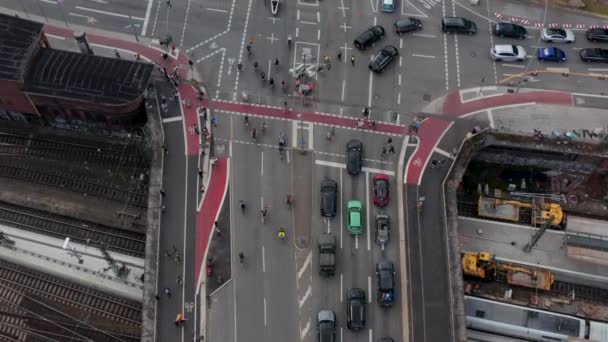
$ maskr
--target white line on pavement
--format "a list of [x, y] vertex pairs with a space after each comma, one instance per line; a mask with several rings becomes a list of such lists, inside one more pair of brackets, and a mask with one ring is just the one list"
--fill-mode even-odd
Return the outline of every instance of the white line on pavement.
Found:
[[264, 326], [267, 326], [267, 310], [266, 297], [264, 297]]
[[489, 123], [491, 128], [495, 128], [495, 125], [493, 115], [493, 111], [490, 109], [487, 110]]
[[301, 308], [309, 297], [310, 297], [312, 290], [310, 285], [309, 285], [304, 295], [299, 301], [299, 307]]
[[358, 249], [359, 235], [356, 235], [355, 238], [355, 249]]
[[603, 71], [608, 71], [608, 69], [596, 68], [590, 68], [587, 70], [592, 71], [600, 71], [605, 72]]
[[[182, 117], [180, 116], [175, 116], [177, 117], [172, 117], [163, 119], [162, 122], [164, 123], [168, 123], [180, 121], [182, 120]], [[48, 34], [44, 34], [47, 35], [48, 37]]]
[[[455, 43], [455, 49], [456, 65], [457, 85], [458, 88], [461, 88], [461, 82], [460, 69], [459, 54], [459, 50], [458, 35], [454, 35]], [[453, 6], [453, 10], [454, 14], [453, 14], [455, 17], [455, 11], [454, 2], [452, 2]]]
[[145, 36], [149, 22], [150, 16], [151, 15], [152, 3], [153, 0], [147, 0], [148, 2], [145, 15], [144, 20], [142, 27], [141, 36]]
[[343, 78], [342, 85], [341, 100], [343, 102], [344, 102], [345, 92], [345, 81]]
[[313, 25], [317, 25], [317, 23], [315, 22], [304, 21], [300, 21], [301, 24]]
[[434, 59], [436, 58], [435, 56], [427, 55], [416, 54], [412, 54], [413, 57], [417, 57], [424, 58]]
[[385, 174], [389, 176], [393, 176], [395, 175], [394, 171], [377, 169], [375, 168], [363, 167], [362, 170], [363, 172], [374, 173], [381, 173]]
[[317, 29], [317, 40], [320, 40], [321, 38], [321, 30], [319, 29]]
[[266, 270], [265, 263], [265, 249], [263, 245], [262, 248], [262, 265], [263, 273], [265, 273], [265, 268]]
[[[369, 342], [372, 342], [373, 340], [373, 332], [371, 328], [369, 330]], [[370, 302], [371, 304], [371, 299]]]
[[[365, 198], [370, 198], [369, 191], [369, 180], [370, 176], [369, 173], [366, 173], [365, 181], [366, 183], [366, 188], [365, 186], [366, 191]], [[367, 222], [366, 223], [367, 227], [371, 227], [370, 222], [370, 216], [371, 218], [370, 211], [370, 205], [366, 205], [366, 218]], [[366, 232], [367, 244], [367, 250], [369, 251], [371, 248], [370, 239], [371, 233], [371, 229], [366, 229], [365, 234]]]
[[343, 292], [344, 294], [343, 287], [343, 275], [341, 272], [340, 277], [340, 302], [343, 302]]
[[434, 152], [436, 152], [446, 157], [450, 158], [452, 157], [451, 154], [442, 149], [437, 147], [438, 148], [435, 148]]
[[297, 21], [301, 20], [300, 19], [300, 9], [297, 9], [296, 18]]
[[317, 22], [320, 22], [320, 13], [321, 12], [317, 11]]
[[40, 0], [40, 1], [51, 4], [56, 5], [57, 5], [57, 2], [53, 0]]
[[183, 46], [184, 39], [187, 25], [188, 21], [189, 12], [191, 3], [191, 0], [188, 0], [186, 11], [184, 19], [183, 27], [180, 41], [179, 46]]
[[[74, 7], [81, 10], [102, 14], [119, 17], [125, 18], [129, 18], [129, 16], [124, 14], [117, 13], [99, 10], [86, 7], [78, 6]], [[143, 21], [145, 19], [141, 17], [130, 16], [131, 19], [139, 20]]]
[[[370, 69], [369, 76], [370, 74], [369, 78], [368, 97], [368, 105], [366, 106], [371, 107], [372, 105], [372, 93], [373, 77], [373, 73]], [[373, 55], [371, 57], [373, 60]]]
[[310, 329], [310, 324], [311, 326], [310, 319], [305, 326], [303, 330], [302, 328], [301, 335], [301, 340], [305, 340], [304, 339]]
[[438, 37], [434, 35], [422, 34], [414, 33], [411, 35], [416, 36], [428, 38], [434, 38]]
[[260, 169], [261, 177], [265, 176], [264, 175], [264, 151], [262, 151], [261, 154], [261, 161], [260, 168], [261, 170]]
[[[400, 91], [397, 95], [397, 104], [400, 105], [401, 103], [401, 95]], [[397, 123], [398, 124], [399, 124], [398, 120]]]
[[401, 86], [401, 80], [402, 82], [401, 78], [401, 74], [399, 74], [398, 77], [398, 86]]
[[569, 73], [569, 68], [559, 68], [547, 67], [546, 69], [547, 71], [556, 72], [565, 73]]
[[45, 32], [45, 36], [50, 37], [55, 39], [64, 40], [65, 40], [65, 37], [53, 35], [51, 34], [49, 34]]
[[507, 76], [508, 77], [513, 76], [516, 74], [507, 73], [503, 73], [503, 76]]
[[340, 163], [327, 161], [317, 159], [316, 161], [315, 159], [315, 164], [325, 166], [333, 167], [343, 169], [347, 168], [345, 167], [347, 166], [343, 163]]
[[[343, 183], [343, 172], [340, 172], [340, 198], [343, 199], [344, 197], [343, 188], [344, 190]], [[344, 227], [343, 221], [344, 213], [344, 206], [342, 205], [338, 207], [340, 207], [340, 226], [338, 227]], [[344, 229], [340, 228], [339, 230], [340, 234], [340, 249], [344, 248], [343, 247], [343, 233]]]
[[516, 68], [524, 69], [525, 67], [524, 65], [508, 64], [503, 64], [505, 63], [501, 64], [503, 67], [507, 67]]
[[372, 299], [371, 284], [371, 276], [368, 276], [368, 297], [369, 303], [372, 303]]
[[341, 10], [342, 10], [343, 16], [344, 17], [346, 17], [345, 12], [346, 9], [349, 9], [344, 7], [344, 0], [340, 0], [340, 4], [341, 3], [340, 7], [337, 8]]
[[226, 10], [211, 8], [206, 8], [207, 11], [212, 11], [224, 13], [228, 13], [228, 11]]
[[304, 263], [298, 272], [298, 279], [300, 279], [304, 273], [306, 269], [310, 263], [312, 259], [312, 250], [307, 256]]
[[330, 234], [331, 232], [331, 221], [328, 219], [326, 219], [327, 233]]

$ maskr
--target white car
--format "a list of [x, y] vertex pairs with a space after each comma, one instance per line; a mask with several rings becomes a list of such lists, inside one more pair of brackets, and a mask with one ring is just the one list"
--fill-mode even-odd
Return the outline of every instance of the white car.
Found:
[[527, 58], [527, 54], [525, 50], [522, 46], [518, 46], [505, 44], [500, 44], [493, 47], [490, 51], [491, 57], [496, 61], [523, 61]]
[[573, 31], [568, 29], [556, 28], [545, 28], [541, 30], [541, 39], [546, 42], [560, 42], [571, 43], [575, 41], [575, 36]]

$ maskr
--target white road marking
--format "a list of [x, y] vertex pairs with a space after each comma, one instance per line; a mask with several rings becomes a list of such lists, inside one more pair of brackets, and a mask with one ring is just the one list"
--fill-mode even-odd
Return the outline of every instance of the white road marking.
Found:
[[299, 301], [299, 306], [300, 308], [305, 304], [306, 300], [310, 297], [312, 289], [311, 290], [311, 286], [308, 286], [306, 291], [304, 295]]
[[493, 117], [493, 113], [491, 109], [488, 109], [487, 111], [489, 123], [491, 128], [495, 128], [495, 125]]
[[315, 22], [304, 21], [300, 21], [301, 24], [313, 25], [317, 25], [317, 23]]
[[262, 178], [264, 175], [264, 151], [262, 151], [261, 154], [261, 162], [260, 166], [261, 170], [260, 170]]
[[524, 65], [508, 64], [502, 63], [504, 64], [500, 64], [504, 67], [506, 67], [517, 68], [524, 69], [525, 67]]
[[267, 326], [267, 310], [266, 297], [264, 297], [264, 326]]
[[401, 74], [399, 74], [398, 77], [398, 86], [401, 86]]
[[[92, 12], [107, 15], [125, 18], [129, 18], [129, 16], [124, 14], [117, 13], [89, 8], [88, 7], [76, 6], [75, 8], [80, 10]], [[131, 16], [132, 19], [144, 21], [144, 18], [140, 17]]]
[[[369, 342], [372, 342], [373, 340], [373, 332], [371, 328], [369, 330]], [[371, 304], [371, 299], [370, 302]]]
[[45, 33], [45, 36], [55, 39], [61, 40], [65, 40], [65, 37], [53, 35], [51, 34]]
[[320, 40], [321, 38], [321, 31], [319, 28], [317, 31], [317, 40]]
[[[365, 233], [366, 233], [367, 243], [367, 248], [368, 252], [371, 248], [370, 239], [371, 234], [370, 223], [370, 205], [366, 205], [366, 225], [368, 228]], [[365, 183], [366, 181], [365, 189], [366, 203], [368, 198], [370, 198], [369, 191], [370, 187], [369, 185], [369, 181], [370, 175], [366, 171]]]
[[[372, 10], [373, 13], [377, 13], [378, 11], [378, 5], [377, 0], [370, 0], [370, 6]], [[373, 24], [376, 25], [376, 23]], [[376, 5], [375, 7], [373, 6]]]
[[57, 2], [54, 0], [40, 0], [40, 1], [51, 4], [56, 5], [57, 5]]
[[559, 68], [547, 67], [546, 70], [549, 71], [554, 72], [567, 73], [571, 72], [569, 70], [569, 68]]
[[[443, 36], [444, 50], [444, 65], [445, 71], [444, 69], [445, 75], [445, 88], [447, 92], [449, 89], [449, 76], [448, 59], [447, 40], [447, 36], [444, 32]], [[442, 0], [442, 4], [446, 3]]]
[[[372, 93], [373, 77], [373, 73], [370, 69], [369, 74], [369, 78], [368, 97], [368, 105], [366, 106], [371, 107], [372, 105]], [[373, 60], [373, 55], [371, 57]]]
[[345, 94], [345, 81], [343, 78], [342, 85], [341, 100], [341, 102], [344, 102]]
[[330, 234], [331, 232], [331, 221], [328, 219], [326, 219], [326, 221], [327, 233]]
[[[412, 16], [417, 17], [428, 18], [428, 14], [427, 16], [423, 11], [419, 9], [415, 6], [409, 0], [405, 0], [405, 1], [409, 6], [414, 8], [417, 12], [418, 13], [406, 13], [402, 12], [401, 15], [404, 16]], [[403, 6], [402, 9], [403, 11], [403, 8], [406, 6]]]
[[369, 300], [368, 298], [369, 303], [372, 303], [372, 292], [371, 288], [372, 290], [371, 283], [371, 276], [368, 276], [368, 296]]
[[435, 38], [438, 36], [426, 34], [413, 33], [412, 35], [415, 36], [429, 38]]
[[340, 0], [340, 4], [341, 3], [340, 7], [337, 8], [341, 10], [342, 10], [343, 16], [344, 17], [346, 17], [345, 12], [346, 9], [349, 9], [344, 7], [344, 0]]
[[90, 23], [95, 23], [97, 20], [94, 18], [90, 16], [80, 14], [71, 12], [69, 13], [67, 13], [71, 16], [85, 18]]
[[297, 21], [301, 20], [300, 19], [300, 9], [297, 9], [296, 18]]
[[359, 235], [355, 235], [355, 249], [359, 249], [358, 248]]
[[507, 73], [503, 73], [503, 76], [507, 76], [508, 77], [513, 76], [516, 74]]
[[308, 320], [304, 328], [301, 332], [301, 340], [304, 340], [305, 336], [307, 335], [311, 325], [310, 320]]
[[[457, 85], [458, 88], [461, 88], [461, 82], [460, 69], [459, 56], [459, 52], [458, 35], [454, 35], [455, 43], [455, 49], [456, 65]], [[454, 12], [454, 17], [455, 15], [455, 9]]]
[[321, 12], [317, 11], [317, 22], [320, 22], [320, 13]]
[[265, 249], [263, 245], [262, 248], [262, 263], [263, 273], [265, 273], [265, 268], [266, 270], [265, 263]]
[[298, 272], [298, 279], [300, 279], [304, 273], [306, 269], [311, 262], [312, 258], [312, 250], [307, 256], [304, 263]]
[[343, 275], [341, 272], [340, 277], [340, 302], [343, 302], [343, 295], [344, 294], [343, 287]]
[[297, 39], [299, 36], [299, 27], [296, 27], [295, 36]]
[[362, 170], [362, 172], [376, 173], [381, 173], [385, 174], [389, 176], [393, 176], [395, 175], [394, 171], [377, 169], [375, 168], [363, 167]]
[[413, 57], [427, 58], [431, 59], [435, 59], [437, 57], [429, 55], [428, 55], [412, 54]]
[[434, 149], [434, 152], [436, 152], [446, 157], [447, 157], [451, 158], [451, 154], [446, 151], [442, 149], [437, 147], [437, 148]]
[[145, 36], [149, 22], [150, 16], [151, 15], [152, 3], [153, 0], [147, 0], [148, 2], [145, 15], [144, 20], [142, 27], [141, 36]]
[[[401, 95], [400, 91], [397, 95], [397, 104], [400, 105], [401, 103]], [[397, 123], [398, 124], [399, 124], [398, 120]]]
[[[340, 249], [344, 248], [343, 247], [343, 233], [344, 229], [341, 227], [344, 227], [343, 221], [344, 215], [344, 206], [340, 204], [340, 224], [339, 228], [340, 234]], [[343, 183], [343, 172], [340, 172], [340, 199], [344, 198], [343, 193], [343, 188], [344, 190]]]
[[587, 70], [592, 71], [597, 71], [604, 72], [608, 71], [608, 69], [596, 68], [590, 68]]
[[[177, 117], [172, 117], [163, 119], [162, 122], [164, 123], [168, 123], [180, 121], [182, 120], [182, 116], [175, 116]], [[48, 36], [48, 34], [44, 34], [47, 36]]]
[[207, 11], [212, 11], [224, 13], [228, 13], [228, 11], [226, 10], [211, 8], [206, 8]]
[[222, 52], [226, 49], [224, 48], [220, 48], [207, 55], [200, 58], [195, 61], [197, 63], [199, 63], [213, 56], [218, 53]]
[[188, 0], [186, 11], [184, 19], [183, 30], [182, 28], [182, 33], [179, 46], [183, 46], [183, 43], [185, 35], [188, 19], [189, 12], [190, 8], [191, 0]]

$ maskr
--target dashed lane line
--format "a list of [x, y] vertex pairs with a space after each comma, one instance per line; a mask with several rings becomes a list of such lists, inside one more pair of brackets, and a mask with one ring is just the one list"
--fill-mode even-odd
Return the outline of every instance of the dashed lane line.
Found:
[[106, 11], [79, 6], [75, 6], [76, 9], [101, 14], [118, 17], [125, 18], [129, 18], [137, 20], [143, 21], [146, 19], [145, 18], [133, 16], [117, 13]]
[[437, 57], [430, 55], [426, 55], [416, 54], [412, 54], [412, 57], [418, 57], [423, 58], [434, 59]]

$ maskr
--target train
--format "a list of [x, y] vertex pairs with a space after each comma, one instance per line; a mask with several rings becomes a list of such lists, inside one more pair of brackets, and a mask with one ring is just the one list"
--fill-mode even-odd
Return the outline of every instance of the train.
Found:
[[525, 341], [554, 342], [559, 341], [567, 342], [576, 341], [585, 341], [604, 342], [608, 341], [608, 323], [600, 322], [573, 316], [537, 309], [470, 296], [465, 296], [466, 329], [507, 337], [515, 338]]
[[[477, 216], [487, 218], [498, 220], [529, 224], [536, 227], [545, 226], [552, 229], [565, 230], [567, 225], [567, 217], [560, 204], [546, 200], [541, 200], [537, 203], [533, 202], [532, 203], [514, 199], [497, 198], [485, 196], [479, 196], [477, 203]], [[528, 215], [521, 215], [522, 210], [530, 211]]]

